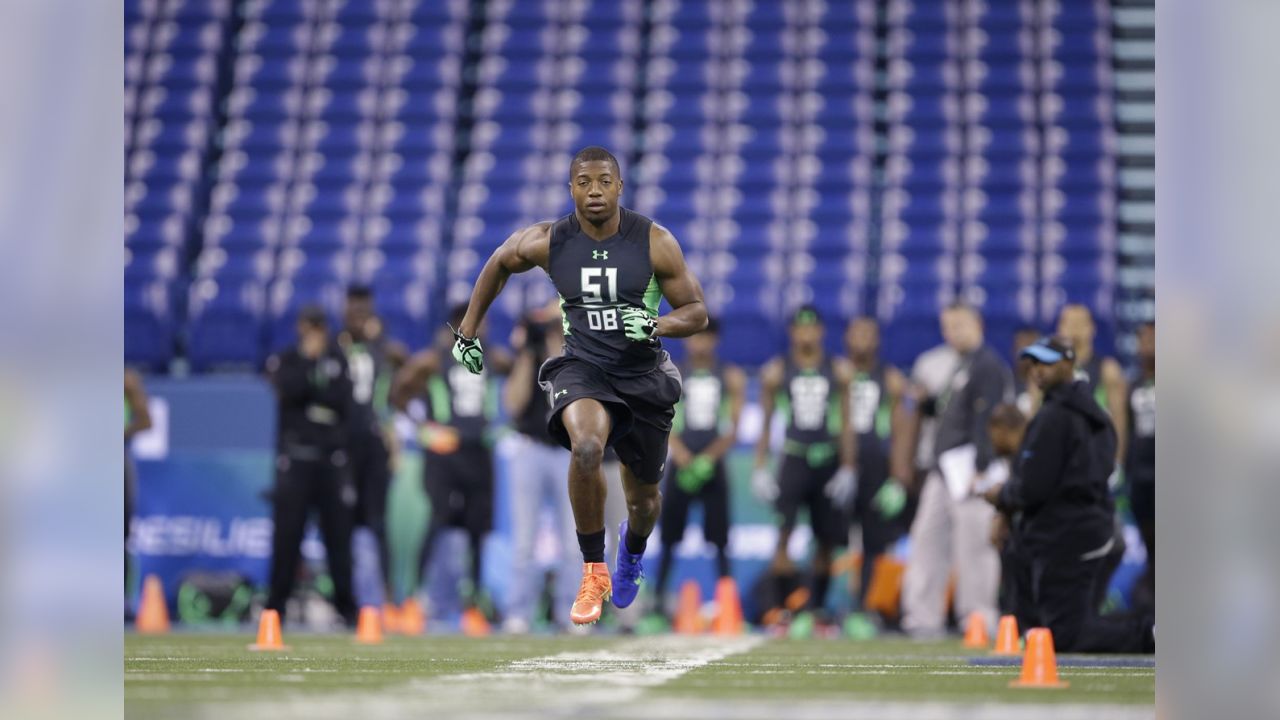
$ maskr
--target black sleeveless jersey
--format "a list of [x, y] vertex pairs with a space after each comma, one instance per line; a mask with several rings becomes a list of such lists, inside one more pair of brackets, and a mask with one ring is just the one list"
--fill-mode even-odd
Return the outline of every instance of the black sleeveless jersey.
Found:
[[875, 447], [881, 445], [889, 440], [891, 425], [891, 408], [888, 394], [885, 388], [885, 371], [884, 366], [877, 364], [870, 372], [856, 371], [854, 381], [849, 385], [851, 418], [860, 447]]
[[628, 306], [643, 308], [656, 318], [662, 294], [652, 270], [649, 239], [652, 220], [621, 207], [619, 233], [598, 243], [583, 233], [575, 214], [570, 214], [556, 221], [551, 228], [548, 274], [560, 297], [565, 341], [565, 355], [582, 359], [598, 366], [615, 376], [640, 376], [657, 367], [662, 346], [656, 338], [647, 343], [632, 341], [626, 337], [619, 310]]
[[392, 374], [382, 343], [351, 342], [345, 349], [348, 365], [348, 372], [352, 385], [352, 398], [351, 427], [353, 432], [380, 434], [381, 418], [388, 416], [388, 397]]
[[825, 357], [816, 368], [799, 369], [789, 357], [786, 362], [783, 384], [779, 392], [779, 404], [787, 415], [785, 439], [793, 443], [808, 444], [833, 441], [838, 437], [841, 421], [836, 378], [831, 360]]
[[1145, 379], [1137, 382], [1130, 390], [1128, 410], [1129, 424], [1129, 437], [1125, 467], [1127, 478], [1132, 482], [1153, 482], [1155, 473], [1155, 447], [1156, 413], [1155, 380]]
[[454, 360], [451, 353], [447, 349], [441, 353], [441, 368], [439, 373], [428, 377], [426, 405], [428, 418], [437, 423], [453, 428], [463, 443], [478, 443], [486, 440], [491, 422], [497, 413], [497, 392], [487, 370], [477, 374], [472, 373]]
[[1076, 366], [1074, 374], [1076, 380], [1086, 383], [1088, 390], [1104, 411], [1108, 411], [1106, 389], [1101, 380], [1102, 373], [1101, 369], [1103, 358], [1095, 354], [1084, 365]]
[[682, 398], [677, 406], [674, 428], [681, 440], [691, 452], [697, 453], [712, 444], [725, 429], [729, 414], [728, 405], [729, 399], [725, 389], [723, 370], [719, 365], [709, 368], [681, 367], [681, 374], [683, 379]]

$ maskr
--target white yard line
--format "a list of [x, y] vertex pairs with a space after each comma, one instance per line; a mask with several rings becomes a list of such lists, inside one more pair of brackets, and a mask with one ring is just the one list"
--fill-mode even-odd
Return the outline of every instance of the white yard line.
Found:
[[[283, 694], [277, 701], [201, 707], [204, 717], [223, 719], [229, 716], [322, 719], [331, 718], [373, 720], [413, 717], [446, 717], [455, 720], [610, 717], [627, 711], [645, 692], [699, 668], [753, 648], [765, 641], [764, 637], [698, 637], [664, 636], [620, 641], [606, 649], [567, 652], [509, 662], [492, 671], [439, 676], [385, 688], [375, 692], [306, 695], [293, 693]], [[641, 713], [646, 705], [635, 705], [635, 712]]]

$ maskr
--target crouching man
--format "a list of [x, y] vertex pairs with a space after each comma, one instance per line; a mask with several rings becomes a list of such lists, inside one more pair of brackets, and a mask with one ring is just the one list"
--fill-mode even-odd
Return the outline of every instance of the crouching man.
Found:
[[1030, 378], [1043, 391], [1044, 403], [1028, 427], [1013, 466], [1009, 482], [986, 490], [984, 497], [1004, 513], [1021, 512], [1022, 519], [1016, 540], [1029, 562], [1034, 610], [1040, 625], [1050, 628], [1058, 651], [1131, 653], [1155, 651], [1151, 617], [1099, 614], [1097, 584], [1108, 582], [1104, 561], [1114, 541], [1113, 508], [1106, 481], [1114, 470], [1117, 436], [1109, 418], [1093, 398], [1084, 383], [1073, 380], [1075, 355], [1069, 344], [1055, 338], [1045, 338], [1025, 348], [1020, 355], [1031, 360]]

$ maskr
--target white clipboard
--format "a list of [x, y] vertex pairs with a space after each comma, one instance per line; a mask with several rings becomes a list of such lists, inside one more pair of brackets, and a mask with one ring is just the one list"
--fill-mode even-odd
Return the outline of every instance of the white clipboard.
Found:
[[973, 483], [976, 473], [975, 465], [976, 457], [976, 447], [972, 444], [966, 444], [948, 450], [941, 453], [938, 458], [938, 466], [952, 499], [958, 502], [970, 496], [973, 490]]

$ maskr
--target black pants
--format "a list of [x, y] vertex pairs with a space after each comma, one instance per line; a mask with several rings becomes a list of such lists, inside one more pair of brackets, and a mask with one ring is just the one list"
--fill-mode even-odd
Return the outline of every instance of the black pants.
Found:
[[1032, 563], [1026, 553], [1020, 549], [1012, 537], [1001, 550], [1001, 562], [1002, 566], [999, 605], [1002, 614], [1007, 614], [1016, 616], [1019, 629], [1023, 630], [1039, 625], [1039, 618], [1034, 599], [1032, 577]]
[[1154, 481], [1134, 478], [1130, 482], [1130, 498], [1131, 508], [1147, 552], [1147, 559], [1144, 572], [1134, 589], [1134, 604], [1139, 607], [1154, 608], [1155, 575], [1155, 514]]
[[356, 491], [356, 505], [354, 511], [354, 525], [367, 527], [374, 535], [377, 541], [382, 579], [389, 596], [391, 588], [391, 576], [390, 557], [386, 533], [386, 505], [391, 481], [388, 450], [382, 437], [376, 434], [360, 433], [352, 435], [349, 446], [350, 469]]
[[1038, 624], [1052, 631], [1056, 650], [1063, 652], [1134, 653], [1154, 652], [1151, 616], [1124, 614], [1099, 615], [1096, 600], [1098, 595], [1097, 584], [1106, 580], [1105, 558], [1085, 560], [1039, 553], [1033, 556], [1031, 562], [1031, 577]]
[[887, 551], [894, 542], [904, 534], [907, 526], [903, 525], [900, 518], [886, 519], [874, 505], [874, 498], [888, 479], [888, 459], [880, 448], [878, 439], [860, 437], [858, 455], [858, 485], [851, 518], [860, 526], [863, 559], [860, 572], [859, 607], [864, 602], [871, 583], [876, 559]]
[[663, 605], [664, 595], [671, 568], [675, 546], [682, 541], [688, 522], [688, 514], [693, 503], [700, 502], [703, 508], [703, 532], [705, 540], [716, 548], [717, 573], [720, 578], [730, 576], [730, 567], [726, 550], [729, 536], [729, 503], [727, 473], [724, 460], [716, 461], [713, 477], [694, 494], [689, 494], [678, 485], [676, 478], [677, 471], [673, 462], [668, 462], [662, 492], [661, 514], [661, 538], [662, 546], [656, 583], [656, 589], [660, 611]]
[[431, 504], [431, 512], [428, 528], [420, 549], [418, 568], [420, 575], [418, 584], [425, 582], [436, 542], [441, 531], [450, 527], [463, 529], [467, 533], [471, 555], [469, 578], [471, 582], [473, 595], [468, 601], [475, 601], [481, 589], [482, 578], [483, 540], [492, 529], [494, 500], [494, 475], [492, 450], [484, 443], [465, 443], [454, 452], [443, 454], [427, 451], [424, 456], [424, 487]]
[[346, 497], [345, 468], [327, 460], [321, 461], [299, 460], [281, 456], [277, 462], [276, 484], [273, 495], [273, 551], [270, 575], [270, 592], [266, 608], [278, 611], [283, 618], [286, 603], [293, 590], [306, 523], [313, 507], [318, 511], [320, 528], [325, 546], [330, 575], [333, 582], [335, 608], [348, 625], [354, 625], [357, 612], [352, 586], [351, 526], [351, 509]]

